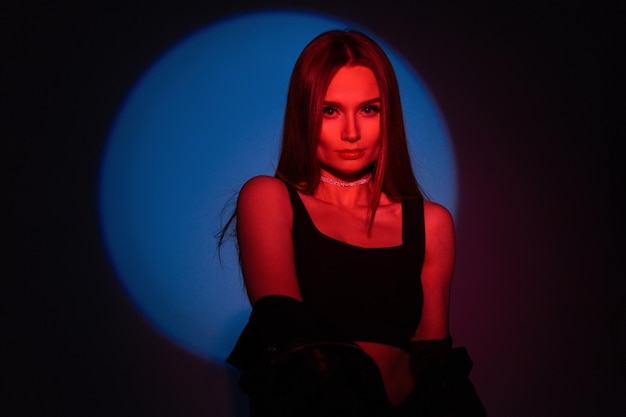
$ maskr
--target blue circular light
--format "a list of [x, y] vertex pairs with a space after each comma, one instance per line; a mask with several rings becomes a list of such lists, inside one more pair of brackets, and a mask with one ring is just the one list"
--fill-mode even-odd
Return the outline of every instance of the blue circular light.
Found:
[[[222, 361], [231, 349], [247, 319], [250, 309], [242, 284], [234, 245], [225, 249], [222, 266], [217, 257], [215, 235], [222, 221], [225, 204], [248, 178], [260, 174], [273, 175], [278, 153], [286, 93], [292, 67], [304, 46], [314, 37], [325, 30], [349, 27], [367, 31], [348, 22], [325, 16], [285, 11], [267, 11], [234, 16], [211, 25], [191, 35], [163, 54], [140, 78], [123, 104], [110, 131], [102, 158], [99, 197], [103, 238], [116, 274], [134, 304], [153, 326], [179, 345], [205, 358]], [[445, 126], [435, 103], [417, 75], [384, 41], [373, 36], [386, 50], [397, 72], [412, 155], [418, 178], [431, 198], [446, 206], [454, 213], [456, 206], [456, 179], [453, 152]]]

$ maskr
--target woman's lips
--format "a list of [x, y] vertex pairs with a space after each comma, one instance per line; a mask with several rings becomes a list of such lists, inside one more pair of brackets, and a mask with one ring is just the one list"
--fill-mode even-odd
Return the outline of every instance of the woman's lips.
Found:
[[364, 151], [364, 149], [356, 149], [352, 150], [341, 150], [337, 151], [337, 153], [341, 159], [352, 160], [357, 159], [361, 157]]

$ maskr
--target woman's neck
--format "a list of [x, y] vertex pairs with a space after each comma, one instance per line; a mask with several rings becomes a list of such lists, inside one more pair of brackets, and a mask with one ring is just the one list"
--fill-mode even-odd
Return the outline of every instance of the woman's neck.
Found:
[[356, 180], [347, 181], [343, 180], [339, 180], [325, 175], [321, 175], [321, 182], [337, 186], [344, 187], [351, 187], [358, 186], [366, 184], [371, 181], [372, 175], [367, 173], [366, 175]]
[[322, 171], [319, 185], [313, 194], [314, 197], [323, 201], [346, 208], [365, 207], [369, 207], [371, 203], [372, 193], [372, 176], [370, 172], [365, 173], [359, 177], [355, 176], [345, 177], [344, 178]]

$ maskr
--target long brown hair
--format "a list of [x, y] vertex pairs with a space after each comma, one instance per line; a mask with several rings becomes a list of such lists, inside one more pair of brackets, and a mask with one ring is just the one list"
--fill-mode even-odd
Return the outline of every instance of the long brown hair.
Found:
[[290, 80], [283, 126], [281, 151], [275, 175], [310, 195], [319, 184], [320, 168], [316, 153], [321, 127], [323, 100], [330, 81], [340, 68], [347, 66], [363, 66], [371, 69], [377, 80], [381, 97], [381, 151], [373, 170], [373, 191], [370, 206], [370, 227], [378, 206], [381, 192], [385, 193], [392, 199], [398, 201], [411, 198], [424, 198], [413, 172], [407, 142], [398, 84], [395, 72], [389, 59], [383, 50], [372, 38], [357, 30], [332, 30], [318, 35], [303, 50], [295, 64]]

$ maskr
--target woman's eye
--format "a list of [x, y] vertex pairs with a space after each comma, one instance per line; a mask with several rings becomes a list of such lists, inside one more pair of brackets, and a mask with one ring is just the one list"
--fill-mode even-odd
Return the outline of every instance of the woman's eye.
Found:
[[331, 116], [337, 113], [336, 109], [331, 107], [324, 107], [323, 110], [323, 114], [329, 116]]
[[366, 114], [375, 114], [380, 112], [380, 108], [379, 107], [374, 105], [370, 105], [363, 108], [362, 111]]

